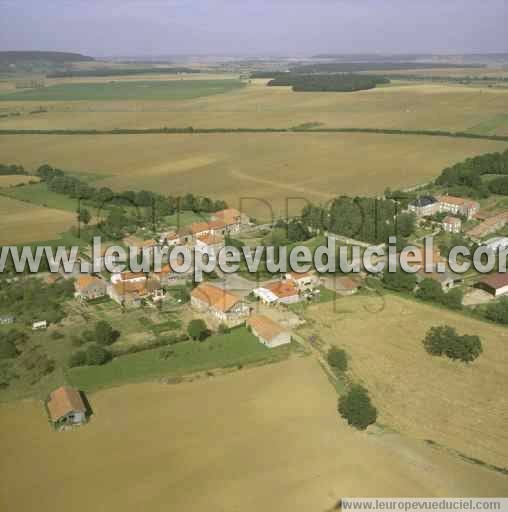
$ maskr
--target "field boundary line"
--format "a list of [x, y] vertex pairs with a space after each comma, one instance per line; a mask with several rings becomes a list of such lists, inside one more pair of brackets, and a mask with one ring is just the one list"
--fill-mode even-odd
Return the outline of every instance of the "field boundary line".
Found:
[[386, 135], [406, 135], [436, 137], [475, 139], [508, 142], [508, 136], [476, 134], [465, 132], [455, 132], [424, 130], [411, 130], [372, 128], [259, 128], [173, 128], [164, 127], [160, 128], [99, 130], [91, 129], [58, 129], [52, 130], [30, 129], [0, 129], [0, 135], [57, 135], [61, 136], [70, 135], [92, 135], [96, 136], [105, 135], [182, 135], [205, 134], [241, 134], [264, 133], [323, 133], [327, 134], [340, 133], [358, 133]]

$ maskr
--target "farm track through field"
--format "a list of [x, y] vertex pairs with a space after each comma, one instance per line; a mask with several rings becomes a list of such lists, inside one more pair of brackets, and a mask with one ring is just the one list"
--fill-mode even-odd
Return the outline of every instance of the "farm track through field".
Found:
[[278, 182], [273, 180], [258, 178], [237, 170], [232, 170], [230, 173], [231, 177], [251, 182], [281, 189], [295, 193], [308, 194], [325, 199], [332, 199], [335, 195], [332, 193], [327, 193], [320, 191], [311, 189], [308, 187], [292, 185], [285, 183]]

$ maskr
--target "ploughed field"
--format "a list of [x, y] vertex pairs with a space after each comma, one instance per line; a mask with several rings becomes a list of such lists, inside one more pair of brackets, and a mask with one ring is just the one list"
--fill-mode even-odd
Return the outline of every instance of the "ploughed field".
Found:
[[94, 510], [101, 511], [176, 510], [221, 512], [225, 510], [280, 512], [330, 511], [343, 496], [499, 496], [506, 492], [506, 477], [482, 467], [461, 460], [433, 447], [392, 434], [376, 435], [356, 432], [345, 425], [336, 412], [336, 394], [315, 359], [308, 357], [178, 385], [147, 383], [115, 388], [88, 395], [95, 413], [90, 424], [72, 432], [55, 433], [48, 424], [42, 402], [22, 401], [0, 406], [0, 468], [3, 480], [0, 489], [0, 507], [4, 510], [66, 511], [70, 507], [76, 512]]

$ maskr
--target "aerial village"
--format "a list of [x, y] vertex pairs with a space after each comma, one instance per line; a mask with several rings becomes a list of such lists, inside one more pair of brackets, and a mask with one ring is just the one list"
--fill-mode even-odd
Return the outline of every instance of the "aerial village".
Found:
[[[250, 276], [245, 273], [225, 274], [217, 269], [202, 282], [196, 283], [192, 266], [186, 273], [175, 272], [168, 260], [159, 272], [81, 273], [78, 269], [70, 274], [51, 274], [44, 278], [48, 283], [72, 279], [75, 296], [68, 309], [91, 322], [96, 321], [118, 326], [118, 333], [128, 340], [123, 347], [98, 356], [97, 362], [81, 350], [71, 356], [71, 367], [106, 363], [122, 355], [192, 339], [202, 340], [215, 334], [238, 338], [237, 343], [242, 343], [245, 332], [268, 350], [279, 350], [283, 346], [302, 348], [306, 343], [298, 334], [299, 327], [305, 323], [305, 307], [309, 304], [333, 301], [359, 293], [370, 293], [382, 277], [365, 273], [324, 275], [311, 270], [303, 273], [289, 272], [276, 276]], [[478, 202], [448, 195], [422, 195], [409, 203], [404, 213], [414, 216], [415, 232], [413, 243], [420, 245], [425, 236], [463, 236], [493, 252], [508, 248], [508, 237], [496, 236], [508, 223], [508, 212], [482, 211]], [[212, 214], [209, 219], [163, 231], [156, 237], [145, 239], [136, 233], [124, 238], [123, 244], [151, 254], [157, 246], [186, 246], [195, 251], [217, 254], [231, 239], [247, 243], [260, 241], [260, 233], [270, 233], [274, 225], [258, 225], [245, 214], [231, 207]], [[504, 273], [457, 275], [446, 268], [445, 272], [437, 272], [437, 265], [447, 263], [436, 244], [433, 255], [434, 267], [431, 273], [421, 269], [416, 275], [416, 294], [424, 281], [432, 280], [438, 283], [444, 295], [459, 287], [463, 292], [460, 296], [461, 306], [478, 307], [508, 294], [508, 275]], [[51, 392], [45, 402], [50, 423], [58, 430], [64, 430], [89, 421], [91, 409], [83, 392], [65, 384]], [[32, 330], [55, 333], [57, 328], [46, 318], [33, 318]], [[103, 264], [108, 257], [104, 250], [98, 261], [91, 261], [91, 249], [80, 256], [96, 264]], [[0, 314], [0, 323], [6, 325], [14, 323], [16, 318], [7, 311]], [[145, 337], [134, 320], [149, 325], [150, 335]], [[346, 240], [350, 245], [362, 241]]]

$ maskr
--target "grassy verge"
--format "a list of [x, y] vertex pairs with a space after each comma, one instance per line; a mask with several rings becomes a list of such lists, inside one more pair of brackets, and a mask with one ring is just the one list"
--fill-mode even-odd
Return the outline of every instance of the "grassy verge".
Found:
[[[195, 372], [223, 368], [280, 361], [288, 356], [293, 349], [292, 345], [275, 349], [269, 349], [262, 345], [247, 329], [242, 327], [234, 330], [228, 334], [214, 336], [203, 342], [192, 341], [175, 345], [170, 348], [156, 349], [128, 355], [117, 358], [110, 363], [100, 367], [89, 367], [75, 368], [68, 371], [68, 379], [73, 386], [88, 392], [129, 383], [144, 381], [166, 377], [178, 377]], [[162, 358], [161, 353], [168, 350], [172, 352], [167, 358]]]

